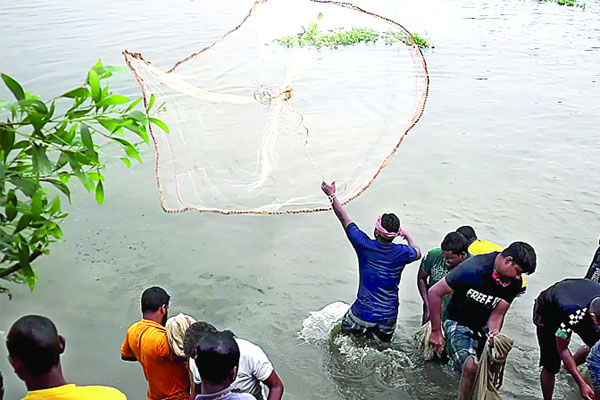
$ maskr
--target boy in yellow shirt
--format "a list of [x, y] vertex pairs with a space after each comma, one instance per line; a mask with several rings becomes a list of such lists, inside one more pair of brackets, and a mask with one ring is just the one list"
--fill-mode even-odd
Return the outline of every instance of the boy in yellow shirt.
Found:
[[29, 315], [18, 319], [11, 327], [6, 340], [9, 356], [9, 361], [18, 377], [23, 380], [28, 390], [27, 395], [20, 400], [128, 400], [122, 392], [112, 387], [102, 386], [78, 386], [74, 384], [68, 384], [63, 376], [60, 360], [60, 355], [65, 351], [65, 338], [59, 335], [55, 326], [51, 320], [43, 316]]

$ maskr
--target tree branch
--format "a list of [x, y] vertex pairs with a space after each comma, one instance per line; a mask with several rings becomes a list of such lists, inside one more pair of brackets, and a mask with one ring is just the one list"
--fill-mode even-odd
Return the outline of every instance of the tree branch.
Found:
[[[11, 274], [17, 271], [23, 267], [20, 263], [16, 263], [10, 267], [0, 271], [0, 278], [2, 278]], [[35, 250], [30, 256], [29, 258], [29, 262], [33, 261], [40, 256], [43, 252], [39, 250]]]

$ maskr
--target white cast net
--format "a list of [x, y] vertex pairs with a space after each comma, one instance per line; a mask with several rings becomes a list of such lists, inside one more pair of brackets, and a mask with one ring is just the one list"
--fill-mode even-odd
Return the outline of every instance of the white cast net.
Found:
[[[165, 103], [164, 109], [156, 116], [167, 123], [171, 133], [164, 133], [156, 124], [150, 127], [156, 150], [157, 180], [163, 209], [168, 212], [192, 210], [228, 213], [291, 213], [324, 210], [330, 205], [320, 188], [321, 179], [337, 180], [339, 199], [344, 203], [360, 195], [373, 181], [395, 152], [405, 135], [418, 120], [423, 110], [428, 90], [428, 73], [422, 53], [409, 34], [401, 25], [350, 5], [325, 1], [295, 0], [269, 0], [256, 2], [243, 22], [212, 45], [178, 62], [168, 71], [161, 70], [137, 53], [124, 52], [125, 59], [141, 87], [146, 105], [153, 93], [157, 103]], [[340, 33], [360, 29], [381, 33], [378, 40], [334, 47], [299, 42], [295, 39], [311, 28], [310, 22], [317, 24], [319, 32]], [[399, 41], [389, 40], [392, 36], [405, 38]]]

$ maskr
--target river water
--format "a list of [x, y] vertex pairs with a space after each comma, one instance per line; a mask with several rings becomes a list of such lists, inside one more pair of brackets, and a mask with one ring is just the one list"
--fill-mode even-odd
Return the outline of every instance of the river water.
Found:
[[[380, 0], [357, 2], [359, 6], [399, 22], [412, 32], [427, 32], [436, 48], [425, 51], [432, 83], [424, 115], [370, 189], [346, 207], [351, 217], [369, 233], [379, 212], [395, 211], [423, 249], [435, 248], [446, 233], [463, 224], [473, 225], [481, 237], [506, 245], [517, 239], [531, 243], [538, 253], [538, 271], [528, 279], [529, 291], [512, 305], [503, 331], [515, 339], [502, 391], [506, 399], [540, 399], [537, 344], [531, 319], [533, 301], [539, 292], [560, 278], [583, 276], [599, 237], [600, 137], [597, 130], [600, 107], [600, 2], [588, 0], [584, 9], [531, 0], [484, 1], [432, 0], [393, 3]], [[100, 383], [118, 386], [132, 399], [144, 399], [146, 386], [140, 366], [119, 361], [119, 348], [128, 325], [139, 318], [139, 296], [150, 285], [164, 286], [172, 294], [171, 312], [182, 311], [258, 343], [267, 351], [286, 387], [286, 398], [452, 399], [456, 396], [458, 378], [441, 366], [421, 362], [409, 337], [419, 327], [421, 303], [416, 288], [417, 264], [407, 266], [400, 288], [401, 306], [397, 331], [391, 348], [382, 351], [314, 338], [306, 340], [298, 336], [309, 314], [339, 300], [350, 304], [356, 293], [357, 267], [354, 253], [332, 213], [270, 216], [230, 216], [194, 213], [172, 215], [161, 212], [155, 185], [152, 147], [143, 150], [144, 163], [126, 170], [115, 155], [106, 172], [106, 203], [100, 207], [82, 190], [75, 190], [69, 218], [64, 224], [64, 240], [34, 264], [41, 280], [33, 293], [16, 286], [12, 302], [0, 297], [0, 330], [6, 331], [21, 314], [38, 313], [51, 317], [68, 341], [62, 365], [67, 379], [82, 384]], [[99, 57], [107, 64], [122, 64], [122, 49], [140, 52], [163, 69], [215, 40], [247, 14], [248, 1], [209, 2], [196, 0], [104, 2], [7, 2], [0, 2], [0, 70], [18, 79], [30, 91], [49, 97], [78, 85]], [[13, 374], [0, 346], [0, 369], [5, 377], [7, 400], [24, 395], [25, 387]], [[557, 378], [556, 398], [578, 398], [576, 387], [567, 375]], [[131, 96], [140, 93], [129, 73], [116, 77], [113, 88]], [[312, 174], [302, 178], [320, 181]]]

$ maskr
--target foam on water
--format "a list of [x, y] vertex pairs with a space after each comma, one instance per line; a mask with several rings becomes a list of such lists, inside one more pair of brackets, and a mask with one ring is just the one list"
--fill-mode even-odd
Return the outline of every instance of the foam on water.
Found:
[[311, 312], [309, 316], [303, 321], [303, 327], [299, 334], [300, 337], [306, 340], [324, 340], [328, 338], [332, 329], [348, 310], [350, 306], [343, 302], [335, 302], [328, 305], [319, 311]]

